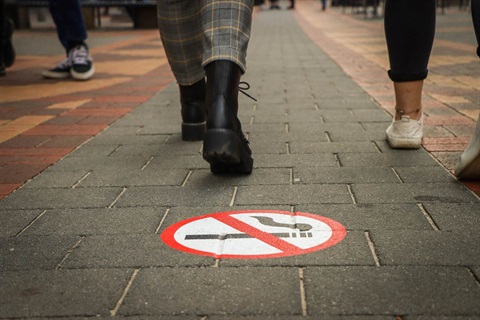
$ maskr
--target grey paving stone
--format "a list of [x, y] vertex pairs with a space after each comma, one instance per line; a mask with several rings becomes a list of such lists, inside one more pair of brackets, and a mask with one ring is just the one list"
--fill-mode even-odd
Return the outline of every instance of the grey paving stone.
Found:
[[[138, 316], [129, 316], [127, 317], [117, 316], [114, 317], [119, 319], [140, 320], [144, 319], [149, 320], [201, 320], [205, 316], [185, 315], [174, 315], [170, 316], [166, 315], [166, 316], [157, 315], [153, 316], [140, 315]], [[89, 320], [93, 317], [55, 317], [56, 320]], [[97, 320], [103, 320], [112, 319], [112, 316], [102, 316], [96, 315], [94, 318]], [[37, 320], [50, 320], [53, 318], [34, 318]]]
[[467, 231], [478, 231], [478, 226], [480, 223], [480, 202], [468, 204], [464, 203], [425, 203], [424, 205], [426, 210], [435, 222], [438, 227], [443, 231], [453, 230], [460, 231], [464, 230]]
[[[434, 160], [425, 151], [419, 150], [414, 151], [400, 152], [377, 153], [379, 152], [374, 153], [339, 153], [338, 156], [342, 166], [360, 166], [364, 167], [381, 166], [423, 166], [438, 166], [438, 163]], [[374, 147], [372, 143], [372, 148]]]
[[[314, 137], [318, 136], [320, 138], [318, 139], [322, 139], [322, 135], [320, 133], [339, 130], [343, 130], [347, 132], [359, 130], [363, 130], [361, 123], [331, 123], [319, 122], [314, 125], [310, 125], [306, 126], [305, 124], [297, 123], [289, 123], [289, 129], [291, 133], [303, 134], [307, 139], [310, 135]], [[322, 142], [323, 140], [318, 140], [317, 142]]]
[[254, 154], [254, 156], [261, 154], [286, 154], [287, 152], [287, 147], [286, 142], [282, 141], [272, 141], [262, 140], [258, 140], [256, 141], [252, 141], [250, 142], [250, 146]]
[[178, 141], [182, 137], [179, 135], [172, 135], [172, 139], [167, 142], [166, 144], [158, 145], [153, 151], [152, 155], [157, 156], [164, 156], [166, 155], [171, 156], [194, 155], [201, 155], [202, 143], [200, 142], [188, 142]]
[[[340, 242], [330, 247], [317, 251], [295, 256], [274, 258], [256, 259], [248, 259], [220, 258], [219, 267], [228, 266], [296, 266], [300, 267], [307, 266], [313, 266], [336, 265], [334, 266], [356, 265], [373, 266], [375, 263], [368, 245], [364, 232], [351, 231], [347, 233], [346, 237]], [[229, 241], [235, 241], [233, 239]]]
[[[122, 145], [118, 146], [116, 150], [109, 155], [109, 157], [143, 157], [148, 158], [154, 155], [158, 155], [162, 154], [160, 150], [162, 145], [126, 145], [122, 146]], [[191, 151], [187, 154], [192, 154]]]
[[94, 170], [82, 180], [79, 186], [84, 187], [100, 187], [105, 186], [112, 187], [116, 186], [120, 187], [127, 186], [180, 186], [186, 178], [188, 173], [188, 169], [180, 169], [160, 170], [148, 166], [143, 170], [138, 170], [120, 171], [116, 168], [110, 169]]
[[459, 266], [470, 265], [480, 265], [480, 257], [479, 253], [480, 243], [480, 236], [478, 232], [452, 231], [422, 231], [418, 230], [412, 231], [408, 230], [383, 232], [379, 230], [371, 232], [371, 238], [374, 243], [382, 265], [455, 265]]
[[294, 183], [298, 184], [302, 183], [306, 184], [317, 183], [392, 183], [401, 183], [391, 168], [385, 168], [381, 167], [371, 168], [347, 167], [340, 167], [328, 168], [324, 167], [322, 168], [297, 168], [293, 171]]
[[178, 187], [170, 186], [130, 187], [120, 198], [115, 204], [115, 207], [155, 206], [160, 207], [181, 205], [186, 206], [219, 205], [228, 205], [231, 201], [234, 191], [233, 187], [214, 186], [212, 185], [207, 187], [198, 186], [182, 187]]
[[127, 315], [148, 314], [146, 315], [161, 314], [210, 315], [217, 314], [256, 315], [272, 314], [297, 315], [301, 313], [300, 296], [299, 273], [297, 268], [211, 268], [155, 268], [140, 270], [121, 307], [118, 314]]
[[102, 235], [90, 236], [85, 237], [80, 244], [68, 257], [60, 267], [69, 269], [102, 268], [144, 267], [145, 268], [157, 266], [167, 267], [186, 266], [190, 267], [215, 266], [215, 259], [210, 257], [195, 255], [173, 249], [163, 243], [158, 234], [153, 232], [148, 234]]
[[81, 238], [73, 236], [61, 236], [53, 235], [51, 236], [22, 236], [14, 238], [0, 238], [0, 271], [17, 270], [53, 269], [55, 269], [66, 255], [69, 249], [75, 245]]
[[385, 183], [380, 185], [376, 184], [353, 184], [352, 187], [354, 196], [359, 203], [412, 203], [435, 202], [455, 203], [460, 202], [476, 202], [479, 200], [467, 190], [464, 186], [458, 183], [409, 183], [397, 184]]
[[340, 142], [363, 141], [371, 141], [380, 140], [384, 139], [385, 135], [385, 131], [373, 131], [357, 130], [353, 131], [349, 130], [348, 131], [344, 129], [340, 130], [329, 130], [328, 133], [331, 141], [336, 142]]
[[279, 167], [283, 168], [314, 167], [326, 167], [338, 166], [335, 156], [332, 154], [324, 153], [322, 154], [284, 154], [286, 155], [265, 154], [253, 155], [254, 159], [254, 168], [272, 168]]
[[0, 201], [0, 205], [6, 209], [39, 209], [62, 208], [83, 208], [106, 207], [113, 203], [116, 198], [120, 195], [122, 188], [114, 187], [103, 187], [101, 188], [71, 188], [27, 189], [21, 189], [5, 198]]
[[118, 134], [119, 130], [116, 131], [116, 132], [108, 130], [103, 132], [87, 143], [86, 146], [91, 146], [104, 145], [102, 146], [113, 145], [117, 146], [120, 145], [160, 145], [164, 143], [171, 136], [167, 135], [149, 135], [141, 134], [141, 128], [133, 127], [120, 127], [123, 128], [131, 128], [130, 134]]
[[221, 175], [214, 175], [208, 170], [194, 170], [192, 174], [186, 182], [185, 186], [196, 185], [221, 185], [225, 186], [256, 185], [287, 185], [291, 183], [291, 170], [287, 168], [259, 168], [255, 170], [255, 174], [249, 175], [233, 175], [229, 176]]
[[57, 317], [109, 315], [123, 291], [133, 271], [126, 269], [91, 269], [89, 270], [60, 270], [13, 272], [0, 272], [0, 280], [2, 287], [0, 294], [0, 317], [5, 318], [36, 317]]
[[437, 182], [453, 182], [457, 181], [447, 170], [442, 167], [438, 166], [422, 166], [414, 167], [416, 166], [408, 167], [404, 166], [395, 167], [395, 170], [403, 181], [407, 183], [416, 182], [422, 183]]
[[82, 235], [117, 234], [154, 233], [158, 227], [166, 211], [166, 208], [154, 207], [136, 207], [131, 208], [100, 208], [78, 209], [48, 210], [26, 230], [22, 234], [29, 235]]
[[322, 185], [300, 185], [278, 186], [271, 186], [267, 188], [260, 186], [242, 186], [238, 188], [238, 193], [235, 202], [236, 205], [273, 204], [287, 204], [291, 205], [304, 203], [351, 203], [352, 199], [349, 193], [346, 185], [336, 184]]
[[74, 151], [67, 156], [70, 157], [90, 157], [93, 155], [97, 156], [96, 157], [100, 156], [107, 157], [111, 154], [115, 152], [116, 149], [120, 147], [120, 145], [91, 145], [85, 144]]
[[380, 230], [384, 231], [393, 230], [432, 230], [432, 226], [428, 222], [417, 205], [413, 204], [335, 204], [328, 205], [326, 204], [315, 205], [309, 204], [302, 204], [294, 207], [296, 211], [316, 214], [327, 217], [339, 222], [346, 227], [347, 230], [356, 230], [360, 231], [373, 230]]
[[167, 227], [176, 223], [190, 218], [214, 213], [223, 212], [239, 211], [248, 210], [271, 210], [290, 211], [291, 207], [286, 205], [280, 206], [269, 206], [257, 205], [253, 207], [249, 205], [247, 206], [231, 206], [225, 205], [223, 206], [181, 206], [173, 207], [169, 209], [161, 226], [159, 229], [159, 233], [162, 233], [165, 229]]
[[444, 315], [434, 315], [436, 316], [420, 315], [417, 316], [413, 315], [408, 315], [403, 318], [406, 320], [478, 320], [479, 316], [478, 315], [468, 316], [460, 316], [450, 315], [452, 316]]
[[338, 314], [394, 314], [463, 315], [480, 315], [480, 306], [478, 302], [480, 298], [480, 288], [464, 267], [439, 267], [405, 266], [403, 267], [306, 267], [304, 273], [307, 302], [309, 315]]
[[37, 175], [36, 177], [24, 184], [23, 188], [67, 188], [72, 187], [78, 183], [88, 172], [87, 170], [81, 170], [79, 171], [75, 171], [67, 172], [59, 171], [45, 172], [40, 175]]
[[84, 171], [109, 168], [113, 170], [115, 167], [118, 171], [139, 170], [149, 161], [150, 157], [143, 156], [139, 156], [127, 158], [119, 158], [98, 156], [100, 157], [67, 157], [61, 160], [54, 165], [46, 169], [43, 173], [50, 172], [65, 172]]
[[[215, 316], [208, 316], [207, 320], [238, 320], [242, 319], [247, 320], [290, 320], [315, 319], [319, 319], [318, 316], [297, 316], [291, 315], [287, 316], [279, 315], [273, 315], [251, 316], [238, 316], [234, 315], [220, 316], [213, 315]], [[395, 316], [383, 315], [356, 315], [344, 316], [326, 315], [322, 315], [321, 320], [394, 320], [399, 319]], [[468, 320], [466, 319], [457, 319], [460, 320]]]
[[379, 152], [375, 145], [371, 142], [300, 142], [291, 142], [290, 147], [292, 154], [319, 153], [339, 153], [343, 154], [348, 153], [352, 153], [356, 154], [361, 153], [379, 153]]
[[12, 237], [19, 233], [45, 210], [6, 210], [0, 208], [0, 212], [2, 228], [0, 228], [0, 237]]
[[391, 121], [391, 116], [387, 115], [385, 111], [381, 109], [368, 109], [364, 110], [360, 109], [353, 110], [322, 110], [321, 113], [323, 118], [325, 122], [382, 122]]
[[158, 155], [153, 158], [149, 164], [149, 165], [153, 171], [155, 168], [162, 169], [186, 169], [184, 168], [193, 169], [210, 169], [209, 164], [203, 159], [201, 155], [193, 155], [173, 156], [166, 154], [164, 155]]

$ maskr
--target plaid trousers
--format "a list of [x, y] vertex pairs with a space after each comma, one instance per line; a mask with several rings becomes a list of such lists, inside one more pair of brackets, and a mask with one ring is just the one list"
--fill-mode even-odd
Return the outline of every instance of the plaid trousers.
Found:
[[204, 67], [209, 63], [216, 60], [228, 60], [236, 63], [245, 73], [246, 65], [246, 53], [251, 31], [253, 0], [157, 0], [157, 13], [160, 35], [169, 63], [178, 83], [182, 85], [190, 85], [199, 81], [205, 77]]

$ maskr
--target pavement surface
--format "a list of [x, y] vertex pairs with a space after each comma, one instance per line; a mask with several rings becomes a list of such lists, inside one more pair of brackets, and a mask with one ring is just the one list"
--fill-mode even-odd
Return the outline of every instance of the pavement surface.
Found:
[[[43, 80], [39, 73], [62, 59], [61, 49], [51, 29], [18, 30], [13, 36], [18, 60], [0, 81], [0, 222], [0, 318], [75, 319], [125, 317], [136, 319], [234, 319], [461, 320], [480, 319], [480, 182], [460, 182], [450, 173], [473, 132], [480, 110], [480, 64], [475, 54], [475, 40], [468, 11], [451, 8], [437, 18], [438, 30], [425, 92], [426, 133], [422, 150], [390, 150], [384, 136], [394, 106], [392, 86], [386, 74], [388, 66], [382, 20], [332, 8], [322, 12], [318, 1], [299, 1], [296, 10], [256, 10], [245, 80], [257, 102], [241, 96], [240, 117], [254, 152], [254, 172], [249, 176], [212, 175], [201, 155], [201, 142], [181, 142], [179, 96], [156, 30], [102, 29], [89, 32], [89, 41], [98, 73], [88, 82]], [[231, 212], [212, 219], [230, 227], [237, 237], [220, 237], [211, 242], [197, 241], [206, 255], [164, 242], [177, 240], [164, 235], [177, 226], [214, 212]], [[328, 244], [298, 255], [269, 258], [267, 252], [300, 253], [299, 245], [270, 230], [318, 241], [319, 234], [332, 231]], [[276, 226], [248, 222], [237, 225], [240, 213], [254, 212], [258, 220], [267, 210], [275, 214]], [[301, 234], [305, 221], [302, 211], [333, 227]], [[241, 259], [229, 258], [226, 249], [243, 250]], [[212, 232], [206, 220], [199, 220], [204, 233]], [[297, 229], [279, 221], [286, 215]], [[259, 249], [264, 256], [247, 258]]]

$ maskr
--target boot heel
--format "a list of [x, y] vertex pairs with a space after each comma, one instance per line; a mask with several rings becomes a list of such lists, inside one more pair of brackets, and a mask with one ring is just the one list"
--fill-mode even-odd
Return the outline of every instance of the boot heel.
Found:
[[203, 158], [211, 164], [211, 173], [222, 173], [231, 172], [251, 174], [253, 165], [253, 159], [250, 154], [248, 145], [240, 139], [234, 131], [226, 129], [209, 129], [205, 136], [203, 148]]
[[200, 123], [182, 123], [182, 140], [187, 141], [200, 141], [204, 139], [206, 131], [206, 124], [207, 123], [204, 122]]

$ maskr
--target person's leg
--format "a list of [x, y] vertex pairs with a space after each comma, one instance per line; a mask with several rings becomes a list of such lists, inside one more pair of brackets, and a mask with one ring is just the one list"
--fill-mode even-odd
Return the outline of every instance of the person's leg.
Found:
[[[467, 147], [461, 155], [458, 163], [455, 169], [455, 175], [462, 179], [480, 179], [480, 115], [479, 115], [475, 132]], [[474, 28], [478, 46], [477, 49], [477, 54], [480, 58], [480, 0], [471, 0], [471, 11]]]
[[391, 146], [395, 148], [419, 148], [423, 132], [423, 122], [421, 108], [421, 99], [424, 80], [428, 73], [428, 63], [433, 43], [435, 30], [436, 8], [435, 0], [412, 1], [400, 0], [387, 0], [385, 7], [385, 30], [390, 64], [389, 77], [394, 83], [394, 87], [396, 103], [394, 120], [387, 130], [387, 137]]
[[82, 11], [81, 10], [81, 6], [79, 0], [49, 0], [49, 8], [57, 29], [57, 33], [60, 41], [64, 47], [67, 53], [76, 46], [84, 43], [87, 38], [87, 33]]
[[238, 97], [240, 77], [246, 70], [246, 54], [249, 41], [252, 21], [253, 0], [220, 1], [216, 0], [205, 0], [202, 10], [202, 20], [205, 27], [203, 65], [206, 71], [207, 77], [207, 130], [204, 142], [203, 158], [211, 164], [211, 171], [215, 173], [228, 172], [251, 173], [253, 165], [252, 153], [249, 144], [242, 131], [240, 122], [237, 115], [238, 111]]
[[480, 0], [471, 0], [471, 11], [473, 24], [476, 37], [478, 46], [477, 49], [477, 54], [480, 58]]
[[5, 68], [12, 66], [15, 60], [15, 53], [14, 48], [12, 42], [12, 37], [14, 26], [13, 21], [7, 18], [6, 13], [5, 0], [0, 0], [0, 75], [5, 75]]
[[162, 41], [166, 55], [173, 73], [179, 85], [181, 107], [182, 125], [182, 140], [191, 141], [203, 140], [206, 128], [206, 120], [205, 97], [206, 93], [205, 72], [202, 66], [203, 52], [203, 27], [201, 21], [201, 1], [183, 0], [171, 1], [157, 0], [157, 14], [160, 37]]
[[93, 60], [89, 53], [89, 49], [85, 41], [87, 38], [87, 33], [84, 19], [79, 0], [49, 0], [49, 8], [57, 30], [57, 34], [60, 41], [66, 52], [67, 58], [52, 69], [46, 70], [42, 73], [43, 77], [57, 79], [66, 78], [71, 76], [77, 80], [87, 80], [91, 78], [95, 71], [93, 64]]

